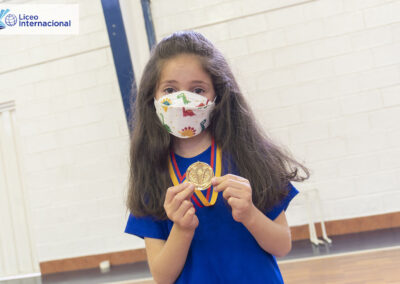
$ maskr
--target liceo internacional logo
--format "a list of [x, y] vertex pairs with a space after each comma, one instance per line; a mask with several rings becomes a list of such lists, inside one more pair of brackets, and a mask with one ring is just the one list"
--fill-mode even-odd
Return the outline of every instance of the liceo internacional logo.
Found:
[[4, 9], [0, 3], [0, 35], [11, 34], [79, 34], [79, 4], [20, 4], [8, 5]]

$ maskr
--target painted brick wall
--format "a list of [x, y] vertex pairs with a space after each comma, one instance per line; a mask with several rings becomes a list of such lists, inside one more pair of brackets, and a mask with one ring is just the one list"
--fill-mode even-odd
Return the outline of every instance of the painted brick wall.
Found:
[[[319, 188], [326, 220], [333, 220], [398, 211], [400, 198], [400, 1], [370, 0], [316, 0], [312, 1], [212, 0], [176, 0], [170, 1], [152, 0], [153, 17], [158, 40], [176, 30], [193, 29], [203, 33], [225, 54], [254, 112], [266, 131], [312, 170], [312, 177], [308, 182], [296, 185], [300, 190], [311, 187]], [[307, 223], [302, 197], [297, 197], [286, 212], [291, 226]]]
[[[32, 226], [38, 249], [39, 261], [44, 261], [130, 249], [144, 246], [140, 240], [131, 238], [123, 233], [127, 216], [124, 201], [129, 168], [129, 157], [128, 153], [129, 141], [128, 131], [103, 13], [100, 1], [94, 0], [68, 2], [80, 4], [80, 34], [72, 36], [5, 36], [1, 37], [0, 70], [0, 101], [15, 100], [18, 124], [22, 145], [21, 156], [26, 189], [30, 203], [32, 218]], [[57, 1], [64, 4], [68, 1]]]

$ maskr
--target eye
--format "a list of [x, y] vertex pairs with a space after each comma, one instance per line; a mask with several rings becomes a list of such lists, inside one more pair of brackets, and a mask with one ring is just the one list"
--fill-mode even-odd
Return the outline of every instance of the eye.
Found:
[[194, 91], [194, 93], [199, 94], [201, 94], [205, 92], [205, 90], [201, 88], [195, 88]]
[[170, 94], [176, 91], [171, 87], [167, 87], [169, 88], [165, 88], [163, 91], [163, 93]]

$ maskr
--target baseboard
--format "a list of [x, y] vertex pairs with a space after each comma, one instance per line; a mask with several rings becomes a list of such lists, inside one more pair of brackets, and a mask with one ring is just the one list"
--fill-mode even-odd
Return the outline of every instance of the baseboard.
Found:
[[[393, 213], [389, 213], [378, 215], [339, 220], [329, 221], [325, 222], [326, 231], [329, 236], [336, 235], [341, 235], [382, 229], [400, 227], [400, 212], [395, 212]], [[291, 227], [292, 240], [300, 240], [309, 238], [309, 231], [308, 224], [304, 225], [296, 226]], [[316, 223], [315, 225], [318, 237], [321, 237], [322, 235], [320, 223]]]
[[117, 252], [94, 255], [85, 256], [73, 258], [64, 259], [41, 262], [40, 264], [41, 274], [48, 274], [60, 272], [71, 271], [86, 269], [95, 268], [99, 267], [99, 263], [103, 261], [109, 260], [112, 265], [118, 265], [122, 264], [138, 262], [147, 260], [145, 249], [137, 249], [133, 250], [123, 251]]
[[[117, 265], [138, 262], [146, 260], [146, 254], [145, 249], [137, 249], [127, 251], [117, 252], [95, 255], [85, 256], [73, 258], [48, 261], [40, 263], [41, 273], [44, 274], [48, 274], [60, 272], [80, 270], [84, 269], [97, 268], [102, 261], [109, 260], [112, 265]], [[330, 221], [325, 222], [326, 230], [329, 236], [376, 230], [390, 228], [400, 227], [400, 212], [394, 212], [385, 214], [370, 216], [349, 219]], [[308, 225], [297, 226], [291, 227], [292, 236], [292, 240], [300, 240], [309, 238], [308, 229]], [[321, 236], [320, 224], [316, 224], [317, 234]]]

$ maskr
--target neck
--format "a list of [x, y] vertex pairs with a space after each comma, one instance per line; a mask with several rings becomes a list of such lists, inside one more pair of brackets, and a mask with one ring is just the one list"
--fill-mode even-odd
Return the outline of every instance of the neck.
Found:
[[211, 135], [208, 130], [207, 130], [191, 138], [183, 138], [173, 137], [173, 148], [174, 152], [180, 156], [187, 158], [193, 157], [198, 155], [206, 150], [211, 144]]

